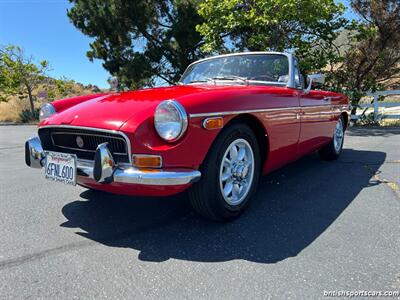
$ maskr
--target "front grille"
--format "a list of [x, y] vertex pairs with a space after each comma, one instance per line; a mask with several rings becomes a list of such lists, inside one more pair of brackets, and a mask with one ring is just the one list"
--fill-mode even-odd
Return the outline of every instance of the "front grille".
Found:
[[40, 129], [39, 130], [39, 134], [44, 150], [75, 154], [76, 154], [78, 158], [83, 159], [94, 160], [95, 151], [98, 145], [106, 142], [108, 143], [108, 147], [114, 158], [117, 163], [129, 163], [129, 154], [127, 142], [121, 134], [112, 132], [98, 130], [61, 127], [45, 127]]

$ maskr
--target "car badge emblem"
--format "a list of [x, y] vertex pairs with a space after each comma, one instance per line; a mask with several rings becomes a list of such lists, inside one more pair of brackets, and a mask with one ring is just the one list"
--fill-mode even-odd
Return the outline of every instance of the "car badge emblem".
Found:
[[84, 142], [81, 136], [77, 136], [76, 141], [76, 143], [79, 148], [83, 148], [84, 146]]

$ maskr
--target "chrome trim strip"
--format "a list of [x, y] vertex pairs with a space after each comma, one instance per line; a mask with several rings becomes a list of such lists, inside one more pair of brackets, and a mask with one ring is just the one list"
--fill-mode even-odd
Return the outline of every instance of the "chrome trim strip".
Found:
[[51, 128], [63, 128], [76, 129], [80, 129], [96, 131], [111, 133], [120, 135], [125, 139], [128, 149], [128, 158], [130, 163], [132, 163], [131, 157], [132, 153], [131, 149], [131, 145], [130, 141], [128, 137], [124, 132], [116, 130], [111, 130], [103, 129], [92, 127], [79, 126], [61, 125], [46, 125], [42, 126], [39, 126], [38, 129]]
[[272, 111], [287, 110], [295, 110], [300, 108], [298, 107], [287, 107], [285, 108], [280, 108], [260, 109], [247, 110], [229, 111], [216, 112], [204, 113], [197, 113], [188, 115], [192, 118], [201, 117], [211, 117], [216, 116], [231, 115], [235, 114], [252, 113], [256, 113]]
[[342, 108], [346, 105], [334, 105], [326, 104], [324, 105], [302, 106], [273, 108], [263, 109], [243, 110], [231, 111], [211, 112], [209, 113], [199, 113], [189, 114], [190, 118], [220, 116], [237, 114], [250, 113], [258, 113], [274, 111], [296, 110], [303, 109], [319, 108], [323, 107], [336, 108], [334, 107]]

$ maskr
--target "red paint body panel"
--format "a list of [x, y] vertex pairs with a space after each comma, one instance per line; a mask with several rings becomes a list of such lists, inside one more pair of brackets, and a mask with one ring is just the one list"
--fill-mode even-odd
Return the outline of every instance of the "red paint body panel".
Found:
[[300, 96], [301, 116], [301, 135], [300, 135], [298, 151], [300, 156], [301, 156], [317, 149], [331, 140], [333, 132], [337, 119], [333, 118], [330, 97], [334, 94], [330, 92], [312, 90], [307, 94], [302, 93]]
[[[332, 138], [334, 126], [340, 114], [345, 112], [349, 102], [346, 97], [336, 93], [320, 91], [312, 91], [307, 95], [301, 90], [283, 87], [234, 85], [230, 86], [212, 85], [183, 85], [109, 94], [102, 94], [78, 97], [52, 102], [59, 113], [42, 122], [39, 126], [54, 125], [65, 125], [80, 126], [122, 131], [128, 136], [131, 142], [132, 153], [161, 155], [163, 159], [163, 168], [199, 168], [220, 130], [204, 130], [201, 125], [205, 117], [190, 117], [187, 131], [181, 139], [174, 143], [168, 143], [161, 139], [155, 131], [153, 118], [156, 107], [162, 100], [175, 99], [182, 104], [188, 115], [221, 112], [236, 112], [223, 116], [225, 125], [242, 111], [255, 110], [268, 110], [266, 111], [246, 112], [259, 120], [263, 126], [268, 147], [267, 159], [263, 167], [263, 173], [269, 172], [297, 159], [329, 142]], [[91, 187], [113, 192], [136, 195], [167, 195], [179, 192], [189, 186], [171, 188], [122, 185], [103, 185], [89, 181], [81, 184]], [[323, 97], [330, 97], [328, 102]], [[338, 104], [344, 107], [339, 109]]]
[[121, 195], [149, 196], [168, 196], [183, 192], [185, 190], [190, 186], [190, 184], [186, 185], [174, 186], [145, 185], [134, 184], [123, 184], [112, 182], [114, 183], [106, 184], [99, 183], [92, 179], [85, 177], [80, 176], [78, 179], [79, 184], [85, 187], [103, 191]]
[[67, 98], [54, 101], [52, 104], [56, 109], [57, 112], [60, 112], [68, 108], [91, 99], [99, 97], [106, 95], [105, 93], [98, 93], [100, 94], [95, 94], [78, 96], [71, 98]]

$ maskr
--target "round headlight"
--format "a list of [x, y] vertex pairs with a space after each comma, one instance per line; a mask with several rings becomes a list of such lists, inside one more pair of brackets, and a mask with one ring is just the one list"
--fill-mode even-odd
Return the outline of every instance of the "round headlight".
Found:
[[186, 112], [182, 105], [178, 102], [173, 100], [167, 100], [162, 102], [157, 106], [154, 117], [155, 128], [160, 137], [165, 140], [171, 142], [178, 140], [185, 132], [187, 128], [188, 124], [188, 120]]
[[56, 110], [52, 104], [48, 103], [47, 103], [43, 105], [42, 105], [39, 113], [39, 117], [40, 121], [41, 121], [55, 114], [56, 112]]

